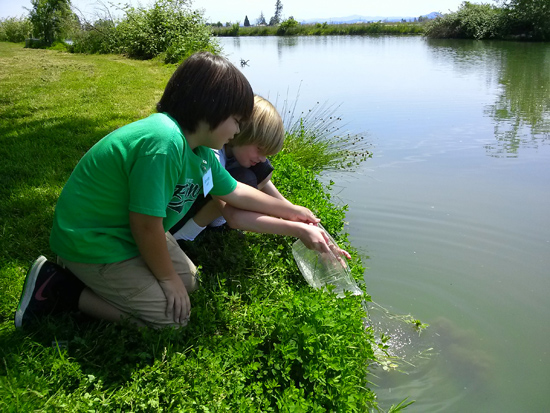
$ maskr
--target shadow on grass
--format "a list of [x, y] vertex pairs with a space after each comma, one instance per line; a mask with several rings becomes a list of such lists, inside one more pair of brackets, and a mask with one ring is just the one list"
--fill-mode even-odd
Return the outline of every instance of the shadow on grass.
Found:
[[0, 260], [4, 262], [16, 260], [28, 262], [40, 254], [49, 255], [48, 241], [54, 209], [60, 192], [66, 181], [79, 160], [92, 145], [111, 131], [97, 122], [84, 117], [71, 119], [61, 118], [49, 118], [42, 121], [16, 122], [16, 110], [11, 113], [9, 108], [3, 115], [4, 119], [0, 126], [0, 201], [0, 226], [2, 233], [0, 244]]
[[7, 106], [2, 108], [2, 119], [0, 123], [0, 289], [0, 320], [11, 325], [27, 269], [39, 255], [44, 255], [50, 259], [54, 258], [49, 246], [49, 238], [55, 206], [62, 188], [79, 160], [89, 148], [105, 135], [112, 131], [112, 125], [125, 120], [115, 116], [102, 118], [102, 122], [82, 116], [74, 117], [53, 117], [42, 120], [28, 120], [29, 115], [23, 113], [17, 108]]

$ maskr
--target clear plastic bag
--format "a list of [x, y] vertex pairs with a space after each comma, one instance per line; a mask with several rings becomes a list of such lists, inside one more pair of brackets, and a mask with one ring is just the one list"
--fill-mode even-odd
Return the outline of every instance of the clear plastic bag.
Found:
[[340, 249], [328, 232], [319, 224], [318, 226], [324, 231], [329, 241], [329, 246], [330, 252], [324, 253], [308, 249], [301, 240], [297, 240], [293, 245], [292, 250], [294, 258], [301, 273], [308, 284], [317, 289], [324, 288], [327, 284], [334, 285], [334, 292], [340, 297], [345, 297], [344, 291], [348, 291], [355, 295], [361, 295], [362, 292], [353, 278], [345, 257], [340, 254]]

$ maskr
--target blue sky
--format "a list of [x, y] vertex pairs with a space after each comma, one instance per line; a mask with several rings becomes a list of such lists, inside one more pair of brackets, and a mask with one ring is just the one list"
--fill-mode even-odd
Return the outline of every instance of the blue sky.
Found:
[[[283, 5], [283, 17], [292, 16], [298, 20], [304, 20], [316, 18], [342, 17], [357, 14], [357, 15], [390, 17], [395, 16], [408, 16], [415, 17], [435, 11], [443, 12], [456, 11], [459, 7], [463, 0], [364, 0], [335, 0], [281, 0]], [[192, 2], [193, 9], [203, 9], [205, 17], [210, 21], [214, 22], [221, 21], [242, 22], [246, 14], [253, 24], [262, 11], [267, 20], [273, 15], [275, 7], [275, 0], [196, 0]], [[0, 0], [0, 18], [11, 17], [19, 17], [27, 14], [25, 8], [31, 8], [30, 0]], [[94, 20], [94, 16], [102, 9], [101, 5], [109, 3], [107, 1], [91, 0], [72, 0], [72, 4], [84, 13], [88, 20]], [[148, 6], [155, 2], [151, 0], [120, 0], [115, 3], [130, 3], [135, 6], [139, 5]]]

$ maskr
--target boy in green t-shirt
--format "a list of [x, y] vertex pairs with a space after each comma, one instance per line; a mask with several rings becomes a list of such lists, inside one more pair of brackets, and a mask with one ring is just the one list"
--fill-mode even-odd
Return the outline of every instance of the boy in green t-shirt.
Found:
[[179, 66], [171, 78], [157, 107], [158, 113], [115, 130], [92, 147], [79, 162], [61, 193], [56, 208], [50, 243], [61, 267], [41, 257], [35, 263], [27, 275], [15, 320], [17, 328], [36, 317], [53, 312], [78, 309], [96, 318], [118, 321], [124, 316], [131, 316], [136, 323], [157, 327], [186, 325], [191, 309], [188, 293], [197, 288], [194, 266], [168, 231], [187, 212], [199, 193], [214, 195], [229, 205], [241, 209], [303, 223], [298, 230], [300, 238], [311, 248], [326, 252], [328, 248], [323, 232], [314, 225], [320, 221], [307, 209], [270, 196], [246, 185], [237, 183], [219, 163], [210, 149], [221, 149], [239, 130], [239, 124], [250, 116], [253, 106], [253, 93], [249, 83], [239, 70], [224, 58], [204, 52], [192, 56]]

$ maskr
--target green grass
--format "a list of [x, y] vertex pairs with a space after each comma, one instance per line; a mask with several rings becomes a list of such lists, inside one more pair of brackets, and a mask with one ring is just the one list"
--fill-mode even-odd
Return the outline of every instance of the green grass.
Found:
[[2, 236], [1, 260], [29, 260], [39, 251], [46, 252], [52, 210], [58, 195], [68, 176], [82, 155], [98, 140], [112, 130], [151, 112], [172, 69], [168, 67], [161, 67], [149, 62], [139, 62], [112, 56], [100, 58], [45, 50], [24, 49], [19, 45], [3, 43], [0, 61], [0, 108], [1, 112], [0, 135], [0, 156], [2, 160], [0, 167], [0, 225]]
[[295, 35], [300, 36], [352, 35], [375, 35], [379, 34], [394, 35], [419, 35], [424, 33], [424, 23], [390, 23], [374, 22], [372, 23], [342, 24], [331, 24], [323, 23], [298, 25], [294, 27], [287, 28], [279, 26], [261, 26], [239, 27], [235, 26], [223, 27], [212, 27], [213, 35], [218, 36], [291, 36]]
[[[363, 325], [364, 312], [361, 297], [335, 298], [333, 294], [312, 290], [303, 280], [291, 256], [292, 238], [248, 233], [206, 234], [185, 250], [200, 267], [201, 288], [191, 296], [193, 311], [190, 325], [183, 330], [151, 330], [66, 317], [48, 319], [32, 330], [17, 331], [13, 326], [13, 317], [27, 269], [39, 254], [54, 258], [47, 244], [56, 200], [72, 169], [87, 149], [111, 130], [150, 114], [174, 68], [144, 61], [134, 61], [108, 55], [96, 56], [73, 55], [54, 51], [25, 49], [19, 44], [0, 43], [0, 320], [0, 411], [335, 411], [365, 411], [377, 408], [374, 394], [368, 388], [368, 366], [373, 360], [374, 333]], [[345, 208], [330, 203], [330, 190], [319, 183], [314, 173], [284, 152], [272, 159], [276, 166], [275, 184], [291, 200], [311, 208], [322, 220], [323, 224], [352, 254], [351, 269], [356, 279], [362, 280], [364, 268], [342, 230]]]

